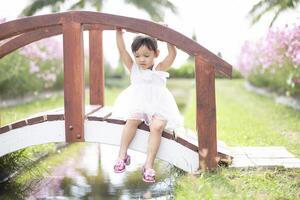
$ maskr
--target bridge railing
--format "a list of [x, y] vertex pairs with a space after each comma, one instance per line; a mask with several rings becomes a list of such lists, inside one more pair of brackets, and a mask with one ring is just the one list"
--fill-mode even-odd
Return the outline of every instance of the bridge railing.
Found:
[[129, 31], [143, 33], [172, 44], [183, 51], [191, 55], [195, 56], [195, 69], [197, 113], [196, 124], [198, 134], [199, 154], [200, 163], [205, 165], [205, 168], [214, 168], [217, 166], [216, 117], [215, 94], [215, 72], [219, 73], [231, 78], [232, 66], [209, 51], [196, 42], [172, 29], [150, 21], [102, 13], [82, 11], [72, 11], [68, 12], [28, 17], [27, 17], [0, 24], [0, 58], [17, 49], [38, 40], [56, 35], [63, 34], [64, 62], [64, 100], [66, 141], [71, 142], [84, 141], [84, 118], [85, 114], [84, 91], [84, 71], [83, 30], [89, 30], [90, 72], [90, 104], [95, 105], [104, 105], [104, 78], [103, 55], [103, 36], [102, 34], [104, 30], [113, 30], [117, 27], [123, 28]]

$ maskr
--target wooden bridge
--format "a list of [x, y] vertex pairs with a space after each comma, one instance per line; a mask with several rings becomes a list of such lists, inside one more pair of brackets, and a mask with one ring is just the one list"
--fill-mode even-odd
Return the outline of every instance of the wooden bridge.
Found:
[[[118, 27], [134, 32], [143, 33], [172, 44], [187, 53], [195, 57], [196, 105], [197, 112], [196, 121], [197, 134], [192, 135], [185, 133], [177, 136], [173, 133], [163, 132], [163, 139], [157, 157], [167, 161], [186, 171], [192, 172], [200, 169], [212, 169], [217, 167], [219, 161], [227, 161], [230, 157], [230, 153], [224, 144], [217, 143], [216, 132], [215, 80], [215, 72], [231, 78], [232, 66], [197, 43], [172, 29], [150, 21], [96, 12], [75, 11], [44, 15], [23, 18], [0, 24], [0, 58], [21, 47], [41, 39], [61, 34], [63, 35], [64, 62], [64, 108], [38, 114], [16, 122], [0, 127], [0, 156], [33, 145], [54, 142], [96, 142], [119, 145], [123, 126], [125, 121], [110, 118], [111, 114], [111, 108], [105, 106], [104, 99], [103, 36], [102, 35], [104, 30], [113, 30]], [[84, 30], [89, 31], [89, 50], [90, 60], [89, 64], [90, 76], [90, 105], [85, 107], [84, 88], [84, 73], [83, 34]], [[142, 123], [138, 128], [137, 135], [129, 148], [142, 152], [146, 152], [147, 139], [149, 132], [149, 127]]]

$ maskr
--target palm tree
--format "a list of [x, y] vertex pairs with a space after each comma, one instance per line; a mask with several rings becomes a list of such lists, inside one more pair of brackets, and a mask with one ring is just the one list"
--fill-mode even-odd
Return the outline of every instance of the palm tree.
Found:
[[280, 14], [287, 10], [292, 9], [296, 9], [300, 2], [300, 0], [260, 0], [259, 2], [255, 4], [249, 12], [249, 16], [250, 14], [252, 17], [252, 25], [256, 23], [260, 20], [262, 16], [269, 12], [275, 12], [272, 20], [270, 24], [270, 28], [271, 27]]
[[[124, 0], [125, 3], [131, 4], [138, 8], [143, 10], [147, 12], [153, 20], [158, 21], [162, 21], [164, 17], [164, 10], [165, 8], [170, 10], [174, 13], [177, 14], [177, 9], [174, 4], [167, 0]], [[61, 10], [61, 6], [65, 3], [68, 1], [67, 0], [31, 0], [32, 2], [22, 11], [20, 15], [23, 16], [32, 16], [38, 11], [46, 7], [50, 7], [52, 12], [57, 12]], [[69, 10], [80, 9], [84, 9], [87, 5], [94, 7], [96, 11], [100, 11], [102, 8], [106, 0], [76, 0], [74, 4], [72, 4], [69, 8]]]

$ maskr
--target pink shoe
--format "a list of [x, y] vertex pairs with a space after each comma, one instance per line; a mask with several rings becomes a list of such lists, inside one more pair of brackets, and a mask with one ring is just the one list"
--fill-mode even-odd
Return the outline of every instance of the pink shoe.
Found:
[[143, 179], [143, 181], [147, 183], [155, 183], [155, 170], [150, 168], [147, 168], [147, 170], [144, 166], [142, 169]]
[[130, 163], [130, 156], [128, 155], [126, 155], [125, 159], [121, 160], [123, 159], [118, 159], [115, 165], [114, 166], [114, 172], [117, 173], [121, 173], [125, 171], [126, 167], [126, 165], [129, 165]]

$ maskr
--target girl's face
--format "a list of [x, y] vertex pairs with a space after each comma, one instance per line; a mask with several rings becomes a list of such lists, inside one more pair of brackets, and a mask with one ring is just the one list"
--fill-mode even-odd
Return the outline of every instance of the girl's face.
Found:
[[147, 69], [152, 66], [154, 65], [154, 60], [158, 55], [159, 51], [157, 50], [156, 52], [147, 48], [147, 46], [141, 46], [137, 51], [133, 53], [134, 55], [134, 59], [136, 64], [143, 69]]

